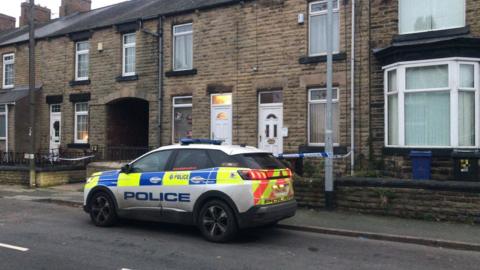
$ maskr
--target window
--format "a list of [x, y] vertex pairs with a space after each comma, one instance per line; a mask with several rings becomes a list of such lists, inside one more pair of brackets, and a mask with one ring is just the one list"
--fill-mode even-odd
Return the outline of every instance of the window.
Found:
[[88, 103], [76, 103], [75, 106], [75, 137], [74, 142], [77, 143], [88, 143], [88, 120], [89, 122], [88, 114], [89, 106], [88, 108]]
[[213, 167], [209, 157], [207, 154], [206, 150], [196, 149], [186, 149], [184, 150], [178, 150], [172, 169], [174, 171], [197, 170], [199, 170]]
[[[308, 137], [309, 145], [316, 145], [323, 146], [325, 143], [325, 135], [326, 113], [326, 101], [327, 89], [310, 89], [309, 92], [309, 101], [308, 116], [309, 120], [308, 131]], [[332, 97], [333, 105], [333, 139], [334, 143], [339, 143], [339, 108], [338, 104], [339, 96], [339, 90], [334, 87]]]
[[[327, 15], [328, 11], [327, 4], [327, 0], [313, 2], [309, 4], [309, 55], [314, 56], [326, 54], [327, 50]], [[333, 3], [333, 52], [338, 54], [339, 50], [340, 41], [339, 35], [339, 7], [338, 0], [334, 0]]]
[[260, 104], [271, 104], [282, 103], [283, 101], [283, 95], [282, 91], [277, 91], [273, 92], [262, 92], [259, 94], [260, 98]]
[[15, 73], [14, 67], [15, 59], [15, 55], [13, 54], [7, 54], [3, 55], [3, 88], [12, 88], [14, 87]]
[[174, 54], [173, 63], [173, 70], [189, 70], [193, 68], [193, 27], [191, 23], [187, 24], [177, 25], [173, 27], [173, 56]]
[[438, 30], [456, 28], [465, 26], [465, 0], [424, 0], [420, 1], [416, 0], [399, 0], [399, 30], [400, 34], [404, 34]]
[[80, 42], [76, 42], [76, 75], [75, 80], [79, 81], [84, 80], [88, 80], [89, 76], [89, 53], [90, 45], [88, 41], [84, 41]]
[[169, 150], [163, 151], [155, 152], [140, 159], [132, 164], [132, 172], [140, 173], [143, 172], [160, 172], [165, 171], [168, 162], [173, 151]]
[[478, 63], [462, 61], [458, 59], [451, 60], [409, 63], [405, 64], [397, 64], [385, 70], [386, 120], [386, 136], [385, 145], [390, 146], [421, 147], [473, 147], [478, 145], [477, 139], [478, 121], [475, 111], [478, 106]]
[[122, 75], [125, 76], [132, 76], [136, 74], [136, 35], [137, 34], [133, 33], [131, 34], [127, 34], [123, 35], [123, 68]]
[[173, 142], [177, 143], [183, 138], [192, 138], [192, 96], [186, 97], [174, 97], [173, 100], [173, 133], [172, 131], [173, 137]]
[[7, 136], [7, 114], [7, 105], [3, 104], [1, 105], [0, 106], [0, 140], [6, 140]]

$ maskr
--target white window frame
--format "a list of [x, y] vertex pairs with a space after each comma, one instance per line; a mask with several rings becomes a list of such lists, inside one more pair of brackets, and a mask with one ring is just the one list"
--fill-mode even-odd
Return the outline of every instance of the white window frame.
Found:
[[[88, 139], [84, 140], [77, 138], [78, 132], [78, 116], [87, 116], [88, 119], [89, 111], [89, 106], [88, 102], [77, 102], [79, 103], [74, 103], [74, 113], [75, 117], [74, 122], [74, 143], [80, 144], [84, 144], [88, 143]], [[87, 111], [77, 111], [77, 105], [80, 104], [87, 104]], [[88, 120], [87, 130], [87, 134], [89, 134], [89, 130], [88, 125], [89, 125], [89, 121]]]
[[[311, 104], [326, 104], [327, 100], [326, 99], [314, 100], [311, 99], [311, 92], [318, 90], [326, 90], [326, 88], [319, 87], [321, 88], [312, 88], [308, 90], [308, 108], [307, 127], [307, 131], [308, 145], [311, 146], [325, 146], [325, 142], [321, 143], [312, 143], [311, 140], [311, 126], [310, 122], [311, 118]], [[340, 97], [340, 93], [339, 88], [335, 87], [332, 90], [337, 92], [337, 98], [333, 98], [333, 95], [332, 98], [332, 104], [337, 103], [338, 105]], [[341, 144], [338, 142], [334, 142], [333, 144], [334, 146], [338, 146]], [[338, 134], [339, 139], [340, 138], [340, 134]], [[339, 112], [340, 114], [340, 106], [339, 108]], [[339, 119], [340, 119], [340, 115], [339, 114]], [[334, 125], [337, 123], [333, 123]], [[340, 129], [339, 127], [339, 131], [340, 133]]]
[[467, 9], [466, 0], [463, 0], [464, 10], [464, 22], [463, 26], [455, 26], [442, 28], [427, 30], [416, 31], [404, 32], [400, 32], [401, 17], [400, 10], [401, 0], [399, 0], [398, 5], [398, 31], [400, 35], [405, 35], [412, 34], [429, 32], [445, 30], [452, 29], [454, 29], [467, 26], [466, 25], [467, 15]]
[[[129, 48], [134, 48], [136, 55], [136, 33], [130, 33], [122, 35], [122, 76], [132, 76], [136, 75], [136, 64], [137, 60], [135, 56], [135, 65], [134, 72], [126, 72], [126, 60], [125, 62], [126, 56], [126, 50]], [[133, 36], [135, 37], [135, 41], [131, 43], [126, 43], [126, 37], [129, 36]]]
[[[193, 23], [186, 23], [184, 24], [174, 25], [172, 31], [173, 35], [172, 42], [172, 51], [173, 55], [172, 60], [172, 66], [174, 71], [176, 71], [191, 70], [193, 67], [193, 49], [192, 51], [192, 60], [191, 58], [192, 66], [189, 68], [181, 69], [175, 67], [175, 59], [176, 55], [175, 51], [176, 43], [175, 45], [176, 39], [176, 37], [181, 36], [188, 35], [192, 35], [192, 48], [193, 48]], [[188, 31], [180, 32], [181, 33], [176, 33], [176, 28], [184, 26], [187, 26], [185, 25], [190, 25], [192, 26], [192, 30]]]
[[88, 66], [88, 72], [86, 77], [80, 77], [78, 76], [79, 66], [79, 57], [82, 55], [89, 55], [90, 50], [89, 48], [85, 50], [79, 50], [78, 48], [80, 44], [86, 43], [90, 46], [89, 41], [80, 41], [75, 43], [75, 80], [78, 81], [88, 80], [89, 78], [89, 74], [88, 76], [89, 70], [90, 59], [87, 60], [89, 60], [87, 64]]
[[[172, 141], [174, 144], [175, 140], [175, 109], [178, 108], [185, 108], [189, 107], [193, 109], [193, 96], [176, 96], [178, 97], [173, 97], [172, 102], [172, 120], [171, 118], [172, 127], [171, 125], [172, 130], [171, 135]], [[191, 103], [181, 104], [175, 104], [175, 101], [179, 99], [192, 99], [192, 101]]]
[[[14, 69], [13, 73], [14, 72], [15, 73], [15, 54], [13, 53], [7, 53], [9, 54], [4, 54], [2, 58], [3, 62], [3, 77], [2, 83], [3, 89], [7, 89], [14, 88], [14, 84], [15, 83], [6, 85], [6, 66], [9, 65], [13, 65]], [[12, 59], [8, 60], [5, 59], [8, 57], [12, 57]], [[14, 82], [15, 80], [15, 74], [14, 75]]]
[[[462, 148], [467, 149], [472, 148], [478, 148], [480, 144], [480, 64], [479, 66], [480, 59], [476, 58], [465, 58], [456, 57], [452, 58], [446, 58], [430, 60], [401, 62], [383, 67], [384, 73], [384, 133], [384, 143], [385, 147], [402, 148], [414, 148], [439, 149]], [[450, 145], [443, 146], [427, 145], [405, 145], [405, 93], [435, 92], [450, 91]], [[460, 68], [460, 64], [474, 65], [474, 80], [475, 88], [468, 91], [475, 91], [475, 146], [459, 146], [458, 99], [458, 92], [466, 90], [459, 90]], [[440, 65], [448, 65], [449, 72], [448, 76], [449, 83], [448, 90], [446, 88], [405, 90], [406, 86], [406, 69], [414, 67], [420, 67], [437, 66]], [[388, 108], [388, 95], [395, 92], [388, 92], [388, 71], [397, 70], [397, 79], [398, 111], [398, 121], [399, 125], [398, 130], [398, 145], [390, 145], [388, 141]]]
[[[312, 25], [311, 21], [312, 22], [311, 18], [317, 16], [327, 16], [328, 12], [328, 10], [314, 12], [310, 11], [312, 10], [312, 5], [320, 3], [325, 3], [329, 1], [327, 0], [319, 0], [321, 1], [317, 1], [309, 3], [309, 8], [308, 27], [308, 55], [311, 56], [322, 56], [327, 54], [326, 52], [324, 53], [311, 53], [311, 36], [310, 36]], [[339, 2], [340, 0], [337, 1], [337, 6], [333, 5], [333, 13], [339, 13], [340, 11], [339, 7], [340, 3]], [[333, 54], [337, 54], [340, 52], [338, 51], [333, 51]], [[337, 29], [338, 32], [341, 29]], [[335, 28], [334, 31], [336, 31]], [[339, 22], [340, 24], [340, 19]], [[335, 48], [335, 43], [334, 46]], [[339, 48], [340, 50], [340, 45]]]

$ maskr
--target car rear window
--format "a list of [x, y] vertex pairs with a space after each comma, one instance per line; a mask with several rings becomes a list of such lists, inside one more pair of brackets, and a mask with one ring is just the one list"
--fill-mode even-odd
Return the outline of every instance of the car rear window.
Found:
[[285, 169], [286, 167], [285, 165], [271, 154], [265, 153], [256, 153], [252, 154], [246, 154], [234, 155], [233, 157], [240, 162], [241, 166], [252, 169]]

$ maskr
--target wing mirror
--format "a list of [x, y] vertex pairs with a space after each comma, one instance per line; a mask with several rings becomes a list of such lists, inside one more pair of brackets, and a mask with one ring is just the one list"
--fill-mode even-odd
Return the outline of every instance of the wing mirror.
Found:
[[127, 164], [121, 167], [121, 173], [123, 173], [128, 174], [132, 172], [132, 166], [129, 164]]

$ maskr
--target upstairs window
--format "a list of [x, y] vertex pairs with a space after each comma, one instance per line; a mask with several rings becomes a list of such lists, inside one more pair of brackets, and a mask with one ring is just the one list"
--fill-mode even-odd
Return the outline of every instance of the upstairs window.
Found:
[[14, 67], [15, 59], [15, 55], [13, 54], [7, 54], [3, 55], [3, 88], [12, 88], [14, 87], [15, 73]]
[[84, 41], [80, 42], [76, 42], [76, 75], [75, 80], [79, 81], [84, 80], [88, 80], [89, 78], [89, 53], [90, 45], [88, 41]]
[[193, 68], [193, 28], [191, 23], [187, 24], [177, 25], [173, 27], [173, 56], [174, 54], [173, 63], [173, 69], [177, 71], [180, 70], [189, 70]]
[[130, 34], [125, 34], [123, 37], [123, 66], [122, 75], [125, 76], [132, 76], [136, 74], [136, 36], [135, 32]]
[[[323, 55], [327, 53], [327, 12], [328, 14], [327, 0], [313, 2], [309, 4], [309, 56], [314, 56]], [[334, 0], [333, 4], [333, 52], [338, 54], [340, 45], [339, 32], [340, 25], [339, 22], [339, 7], [338, 0]]]
[[465, 0], [399, 0], [399, 30], [400, 34], [405, 34], [439, 30], [463, 27], [465, 26]]
[[77, 143], [84, 143], [82, 144], [88, 143], [88, 136], [89, 138], [88, 129], [88, 121], [89, 119], [88, 114], [89, 108], [88, 103], [84, 102], [80, 103], [76, 103], [75, 106], [75, 138], [74, 142]]

